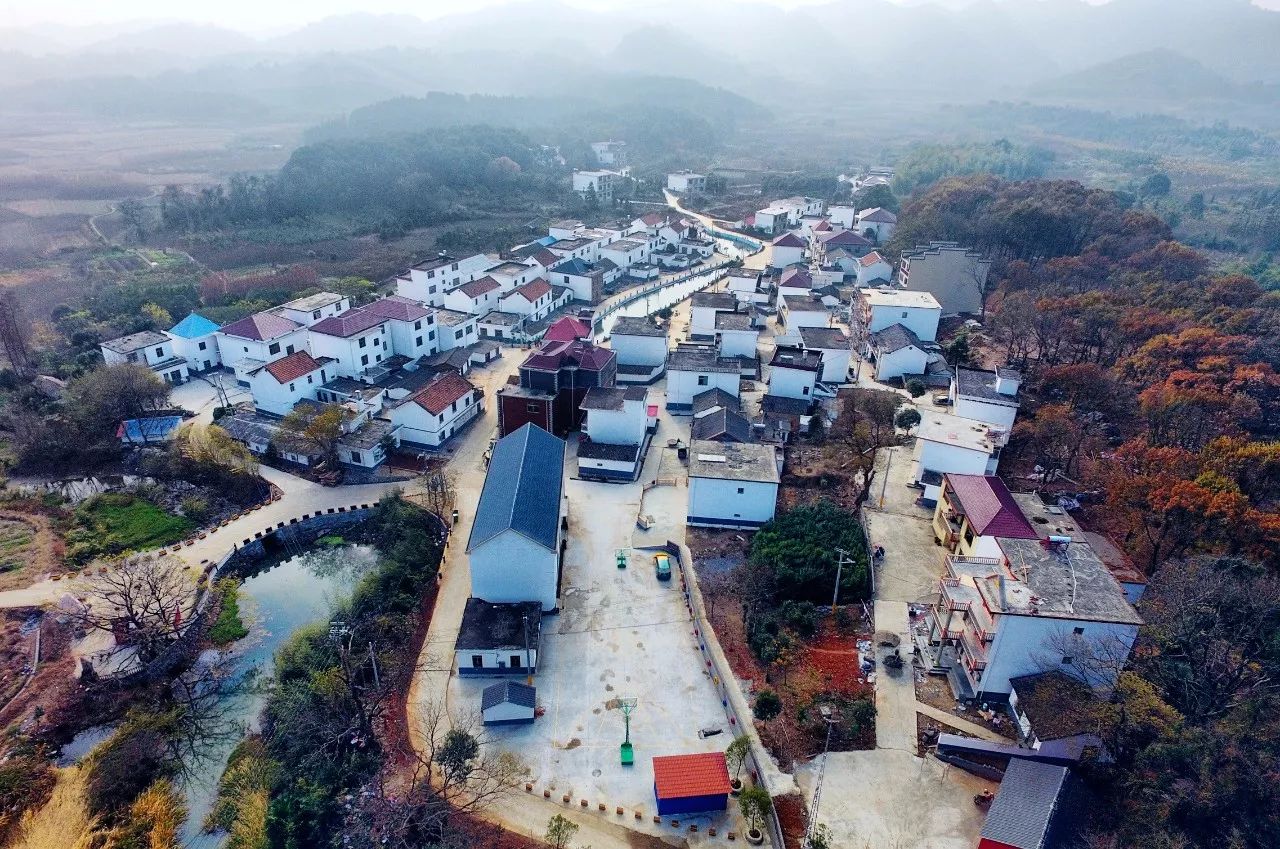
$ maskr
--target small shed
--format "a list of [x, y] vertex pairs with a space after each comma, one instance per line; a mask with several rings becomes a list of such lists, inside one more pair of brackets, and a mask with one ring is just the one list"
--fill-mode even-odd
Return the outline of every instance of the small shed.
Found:
[[1011, 761], [981, 830], [978, 849], [1062, 849], [1072, 844], [1073, 816], [1065, 803], [1070, 772], [1067, 768], [1028, 760], [1015, 759]]
[[513, 681], [504, 681], [488, 686], [482, 692], [481, 709], [483, 725], [502, 725], [529, 724], [534, 721], [536, 705], [536, 688]]
[[727, 798], [731, 788], [725, 755], [721, 752], [662, 756], [653, 757], [654, 788], [659, 815], [685, 814], [727, 810]]

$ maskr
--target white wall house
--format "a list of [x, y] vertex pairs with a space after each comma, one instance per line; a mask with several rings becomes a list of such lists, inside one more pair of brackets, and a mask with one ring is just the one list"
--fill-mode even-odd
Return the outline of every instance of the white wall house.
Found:
[[364, 308], [357, 308], [337, 316], [325, 319], [310, 328], [310, 350], [314, 356], [331, 358], [334, 362], [333, 369], [337, 374], [348, 377], [357, 377], [378, 366], [393, 353], [389, 328], [390, 320], [375, 312]]
[[856, 209], [851, 206], [830, 206], [827, 211], [827, 216], [832, 225], [845, 229], [852, 229], [855, 223], [857, 215]]
[[813, 399], [816, 383], [823, 369], [822, 357], [819, 353], [790, 348], [777, 348], [771, 360], [768, 384], [768, 395], [809, 401]]
[[497, 308], [498, 302], [503, 292], [501, 284], [491, 276], [486, 275], [475, 280], [464, 283], [446, 292], [443, 297], [444, 307], [456, 311], [480, 315]]
[[219, 349], [224, 365], [232, 367], [239, 382], [246, 382], [249, 371], [255, 370], [265, 364], [308, 349], [308, 331], [306, 327], [286, 317], [263, 311], [222, 327], [217, 335]]
[[897, 216], [887, 209], [876, 207], [860, 210], [857, 215], [856, 227], [852, 228], [865, 237], [872, 238], [878, 244], [883, 244], [891, 238], [896, 227], [897, 221]]
[[[998, 538], [999, 556], [993, 558], [948, 556], [939, 600], [930, 617], [930, 638], [936, 661], [960, 671], [967, 694], [982, 700], [1002, 701], [1011, 692], [1011, 679], [1055, 669], [1096, 689], [1110, 690], [1132, 647], [1142, 622], [1127, 600], [1123, 589], [1089, 545], [1081, 542], [1045, 543], [1037, 539]], [[1086, 656], [1107, 657], [1108, 664], [1091, 664], [1080, 661]]]
[[1007, 434], [996, 432], [986, 423], [961, 417], [947, 413], [925, 412], [918, 428], [911, 481], [924, 486], [924, 500], [934, 502], [939, 498], [942, 475], [949, 473], [973, 475], [995, 474], [1001, 450], [1007, 439]]
[[1016, 370], [1004, 366], [994, 371], [973, 370], [958, 367], [952, 379], [950, 394], [954, 410], [957, 415], [984, 422], [1008, 432], [1012, 429], [1019, 406], [1017, 397], [1022, 375]]
[[913, 332], [922, 342], [936, 341], [938, 325], [942, 311], [936, 299], [930, 293], [906, 291], [899, 289], [868, 289], [858, 291], [857, 295], [864, 330], [868, 333], [874, 333], [899, 323]]
[[596, 201], [602, 204], [610, 203], [613, 198], [615, 177], [621, 176], [616, 172], [608, 170], [580, 171], [574, 170], [572, 177], [572, 189], [586, 200], [594, 197]]
[[607, 259], [611, 261], [621, 269], [625, 270], [634, 265], [649, 262], [652, 254], [651, 245], [648, 239], [621, 239], [602, 246], [598, 250], [599, 259]]
[[692, 336], [713, 337], [716, 331], [717, 315], [721, 313], [731, 313], [737, 310], [737, 300], [732, 294], [724, 292], [695, 292], [691, 297], [691, 306], [689, 331]]
[[219, 329], [217, 324], [193, 312], [184, 319], [165, 332], [172, 342], [174, 355], [186, 360], [190, 371], [197, 372], [207, 371], [221, 365], [221, 358], [218, 347], [216, 334]]
[[429, 305], [439, 307], [444, 306], [443, 296], [445, 291], [465, 282], [476, 279], [484, 274], [485, 270], [494, 263], [486, 254], [476, 254], [460, 259], [442, 253], [437, 256], [414, 265], [405, 273], [397, 277], [396, 284], [398, 294]]
[[841, 384], [847, 381], [851, 357], [851, 339], [837, 328], [802, 327], [799, 332], [804, 350], [821, 355], [823, 369], [819, 378], [822, 383]]
[[579, 441], [577, 460], [579, 477], [631, 481], [635, 480], [642, 466], [651, 431], [656, 428], [656, 409], [654, 417], [649, 416], [648, 390], [642, 386], [596, 387], [589, 389], [580, 406], [586, 415], [581, 429], [585, 438]]
[[756, 269], [742, 268], [730, 268], [725, 278], [725, 290], [733, 295], [741, 303], [766, 303], [769, 299], [767, 288], [762, 284], [760, 271]]
[[469, 313], [447, 309], [439, 309], [436, 313], [436, 319], [439, 332], [439, 351], [446, 351], [469, 346], [478, 340], [478, 317]]
[[538, 279], [543, 273], [543, 268], [537, 260], [531, 259], [525, 262], [505, 261], [492, 265], [486, 269], [485, 276], [497, 282], [504, 295], [520, 286]]
[[976, 251], [962, 247], [956, 242], [931, 242], [903, 254], [900, 263], [899, 284], [906, 289], [917, 292], [928, 292], [936, 298], [944, 315], [977, 313], [981, 311], [991, 262]]
[[337, 293], [323, 292], [292, 300], [271, 311], [304, 326], [310, 326], [325, 318], [340, 314], [350, 309], [350, 299]]
[[495, 602], [538, 601], [544, 612], [558, 608], [562, 532], [561, 519], [564, 514], [563, 482], [566, 442], [533, 425], [525, 425], [495, 443], [467, 545], [473, 597]]
[[715, 334], [717, 349], [721, 357], [745, 357], [753, 360], [758, 357], [757, 347], [759, 335], [759, 329], [753, 326], [751, 316], [744, 312], [717, 312], [715, 319]]
[[460, 375], [452, 371], [441, 373], [430, 383], [387, 408], [384, 417], [398, 427], [402, 444], [435, 448], [443, 444], [464, 426], [483, 412], [483, 394]]
[[514, 289], [499, 300], [498, 309], [503, 312], [512, 313], [523, 317], [526, 321], [535, 322], [547, 316], [553, 308], [553, 289], [547, 281], [537, 278]]
[[866, 355], [875, 362], [875, 380], [885, 382], [909, 375], [923, 375], [927, 369], [928, 355], [922, 342], [912, 331], [900, 324], [895, 324], [867, 336]]
[[769, 247], [769, 255], [768, 266], [772, 268], [783, 268], [789, 265], [804, 262], [805, 258], [806, 245], [805, 241], [795, 234], [787, 232], [772, 241]]
[[739, 394], [740, 376], [741, 367], [738, 361], [722, 359], [713, 352], [678, 350], [670, 353], [667, 360], [667, 382], [666, 409], [676, 413], [688, 413], [692, 411], [693, 397], [710, 389], [719, 388], [736, 398]]
[[336, 371], [331, 360], [324, 357], [314, 358], [307, 351], [298, 351], [288, 356], [256, 367], [245, 375], [253, 396], [255, 406], [258, 411], [282, 417], [288, 414], [300, 400], [316, 400], [317, 393], [323, 384], [336, 375]]
[[861, 287], [866, 287], [888, 283], [892, 278], [892, 266], [877, 252], [873, 251], [860, 258], [855, 269], [857, 285]]
[[603, 297], [605, 285], [621, 274], [620, 269], [611, 262], [605, 263], [592, 263], [579, 258], [565, 260], [552, 267], [547, 273], [552, 284], [565, 287], [573, 293], [573, 298], [595, 304]]
[[415, 359], [435, 353], [438, 349], [435, 317], [434, 311], [411, 299], [394, 295], [376, 301], [362, 308], [366, 312], [387, 319], [390, 336], [390, 346], [392, 353]]
[[666, 184], [668, 190], [675, 192], [699, 194], [706, 192], [706, 176], [685, 170], [668, 174]]
[[[508, 675], [532, 675], [536, 671], [539, 655], [542, 606], [534, 602], [510, 603], [494, 603], [474, 595], [466, 601], [455, 646], [455, 657], [459, 677], [490, 677]], [[497, 724], [509, 724], [512, 717], [523, 717], [527, 713], [500, 709], [494, 698], [490, 696], [483, 701], [486, 724], [491, 718]], [[532, 720], [533, 705], [527, 707], [528, 722]], [[529, 702], [529, 698], [520, 698], [521, 702]]]
[[820, 300], [807, 295], [797, 296], [779, 295], [779, 321], [790, 334], [806, 327], [826, 327], [830, 325], [830, 314]]
[[106, 365], [132, 363], [145, 366], [162, 378], [166, 383], [177, 384], [185, 382], [189, 374], [188, 362], [175, 354], [173, 340], [165, 334], [152, 331], [146, 331], [104, 342], [100, 346]]
[[668, 348], [667, 334], [663, 328], [656, 326], [650, 318], [621, 316], [616, 318], [610, 332], [609, 344], [616, 354], [618, 367], [617, 383], [650, 383], [657, 379], [665, 370]]
[[756, 443], [733, 443], [693, 440], [689, 448], [688, 495], [687, 524], [697, 526], [743, 528], [759, 527], [772, 519], [776, 510], [778, 486], [780, 479], [774, 446]]
[[608, 166], [621, 166], [626, 164], [626, 143], [622, 141], [607, 140], [590, 144], [598, 164]]

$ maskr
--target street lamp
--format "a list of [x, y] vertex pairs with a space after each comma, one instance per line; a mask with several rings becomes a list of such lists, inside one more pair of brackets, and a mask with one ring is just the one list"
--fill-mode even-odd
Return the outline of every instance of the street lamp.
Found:
[[826, 724], [827, 728], [822, 759], [815, 785], [814, 794], [808, 814], [808, 820], [803, 845], [807, 849], [811, 849], [814, 835], [816, 831], [817, 821], [831, 738], [834, 726], [839, 720], [839, 714], [828, 705], [820, 705], [819, 710], [820, 716]]

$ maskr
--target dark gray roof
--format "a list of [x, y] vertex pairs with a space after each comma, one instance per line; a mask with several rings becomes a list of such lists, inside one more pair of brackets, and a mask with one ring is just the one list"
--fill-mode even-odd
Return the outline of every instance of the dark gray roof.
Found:
[[587, 392], [580, 405], [581, 410], [622, 410], [627, 399], [627, 390], [622, 387], [591, 387]]
[[713, 350], [678, 350], [670, 353], [667, 362], [668, 370], [699, 372], [714, 372], [737, 373], [741, 370], [737, 360], [720, 358]]
[[695, 415], [717, 406], [732, 409], [736, 411], [741, 407], [739, 398], [717, 387], [699, 393], [693, 397], [692, 410]]
[[698, 477], [727, 480], [764, 482], [777, 484], [779, 480], [775, 449], [771, 446], [754, 443], [703, 442], [695, 440], [690, 445], [688, 474], [690, 478]]
[[536, 543], [554, 551], [558, 540], [560, 506], [563, 484], [563, 467], [566, 445], [563, 440], [531, 424], [527, 424], [497, 442], [494, 448], [466, 550], [470, 551], [506, 530], [513, 530]]
[[515, 648], [524, 649], [527, 631], [528, 646], [532, 650], [537, 650], [540, 633], [541, 603], [534, 601], [511, 603], [492, 603], [482, 599], [472, 597], [467, 600], [455, 646], [456, 650], [489, 650]]
[[691, 427], [691, 438], [695, 440], [714, 441], [733, 441], [743, 443], [752, 442], [752, 426], [748, 419], [734, 410], [724, 407], [719, 407], [713, 411], [696, 414]]
[[1019, 406], [1016, 396], [1006, 395], [996, 391], [996, 380], [997, 376], [996, 372], [957, 368], [955, 378], [957, 385], [957, 394], [962, 397], [1009, 406]]
[[720, 310], [732, 311], [736, 309], [737, 299], [732, 293], [724, 292], [695, 292], [690, 299], [693, 307], [708, 307]]
[[743, 313], [717, 312], [715, 318], [715, 327], [720, 330], [752, 330], [750, 315]]
[[903, 325], [896, 323], [870, 335], [872, 347], [888, 353], [892, 353], [912, 346], [923, 350], [923, 344], [916, 333]]
[[638, 455], [640, 445], [620, 445], [592, 441], [585, 437], [579, 442], [578, 457], [584, 459], [610, 460], [624, 462], [634, 462]]
[[154, 331], [143, 331], [133, 334], [104, 342], [100, 345], [116, 353], [126, 354], [130, 352], [154, 345], [160, 345], [170, 342], [169, 337]]
[[1012, 759], [1001, 783], [999, 791], [988, 813], [980, 834], [982, 838], [1020, 849], [1047, 849], [1051, 826], [1069, 773], [1067, 768], [1023, 759]]
[[798, 330], [806, 348], [823, 349], [848, 349], [850, 344], [849, 337], [837, 328], [811, 327], [803, 327]]
[[612, 336], [622, 335], [637, 336], [666, 337], [666, 329], [656, 326], [651, 319], [646, 317], [620, 316], [614, 322], [611, 332]]
[[788, 368], [809, 371], [820, 371], [822, 367], [822, 355], [817, 352], [806, 352], [791, 348], [777, 348], [774, 352], [770, 365], [774, 368]]
[[536, 704], [536, 688], [528, 685], [513, 681], [501, 681], [485, 688], [482, 692], [481, 707], [482, 711], [504, 703], [508, 703], [528, 708], [534, 708]]
[[806, 400], [766, 394], [761, 399], [761, 408], [764, 413], [792, 416], [801, 416], [807, 414], [812, 402]]

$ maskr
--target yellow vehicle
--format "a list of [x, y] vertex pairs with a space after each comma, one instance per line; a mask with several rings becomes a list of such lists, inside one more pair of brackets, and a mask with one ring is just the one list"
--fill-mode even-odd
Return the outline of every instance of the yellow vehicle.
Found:
[[671, 580], [671, 568], [668, 555], [664, 553], [659, 553], [654, 556], [655, 571], [657, 579], [661, 581]]

